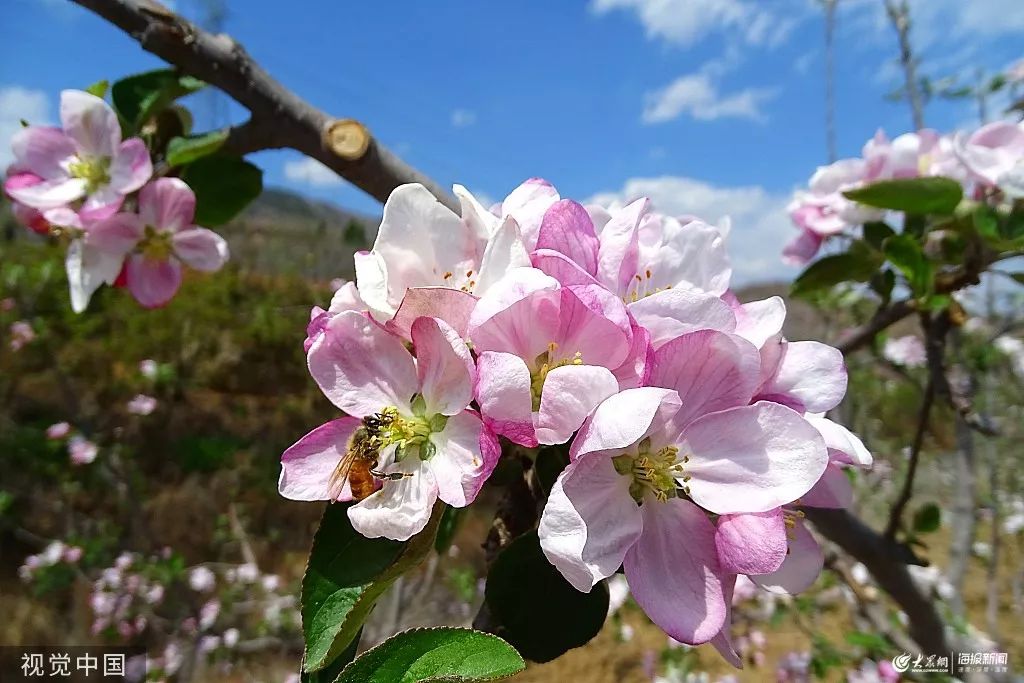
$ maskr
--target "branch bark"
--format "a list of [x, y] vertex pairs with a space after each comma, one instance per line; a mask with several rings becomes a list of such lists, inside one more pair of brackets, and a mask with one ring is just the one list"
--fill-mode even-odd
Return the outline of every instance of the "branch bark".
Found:
[[886, 0], [885, 7], [889, 18], [897, 34], [900, 51], [900, 62], [904, 72], [905, 88], [905, 95], [911, 109], [914, 130], [924, 129], [923, 100], [918, 83], [916, 71], [917, 65], [912, 49], [909, 36], [910, 28], [909, 8], [906, 0], [902, 0], [898, 3], [893, 0]]
[[[443, 203], [457, 211], [457, 201], [445, 190], [419, 171], [407, 164], [377, 140], [361, 125], [346, 119], [337, 119], [314, 107], [283, 86], [250, 57], [243, 46], [226, 34], [212, 35], [151, 0], [71, 0], [118, 27], [137, 41], [143, 48], [183, 71], [218, 88], [250, 111], [251, 120], [230, 130], [225, 149], [239, 155], [266, 149], [291, 148], [319, 161], [342, 177], [383, 203], [396, 186], [407, 183], [421, 183]], [[338, 136], [339, 124], [346, 127], [346, 135]], [[365, 140], [353, 140], [352, 135], [366, 135]]]

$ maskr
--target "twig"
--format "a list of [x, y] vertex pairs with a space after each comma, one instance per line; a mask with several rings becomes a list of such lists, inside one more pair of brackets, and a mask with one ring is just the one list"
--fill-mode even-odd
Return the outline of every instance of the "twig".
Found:
[[934, 402], [935, 390], [933, 381], [930, 377], [926, 385], [918, 417], [918, 423], [910, 453], [907, 471], [900, 494], [890, 510], [889, 520], [884, 533], [885, 538], [892, 540], [901, 523], [902, 514], [912, 495], [914, 481], [924, 436], [927, 430], [931, 408]]
[[242, 46], [226, 34], [213, 35], [175, 14], [153, 0], [72, 0], [118, 27], [137, 41], [145, 49], [187, 73], [217, 87], [250, 111], [251, 120], [230, 130], [225, 149], [240, 155], [265, 149], [292, 148], [320, 162], [383, 203], [397, 185], [420, 182], [442, 202], [454, 209], [458, 206], [453, 197], [428, 177], [404, 162], [372, 136], [365, 126], [350, 119], [336, 119], [312, 106], [284, 87], [251, 58]]
[[913, 313], [916, 309], [914, 302], [909, 300], [901, 300], [884, 307], [879, 308], [869, 322], [844, 336], [836, 345], [841, 352], [846, 355], [870, 344], [879, 333]]
[[887, 14], [897, 34], [900, 51], [900, 62], [904, 72], [905, 88], [905, 95], [911, 109], [913, 124], [916, 131], [925, 128], [922, 97], [917, 80], [916, 69], [917, 65], [910, 42], [910, 23], [909, 8], [906, 0], [902, 0], [898, 3], [893, 0], [885, 0], [885, 6]]
[[229, 523], [233, 534], [239, 542], [242, 555], [245, 563], [253, 566], [257, 566], [256, 556], [253, 550], [243, 526], [238, 516], [236, 507], [233, 503], [229, 505], [228, 514]]

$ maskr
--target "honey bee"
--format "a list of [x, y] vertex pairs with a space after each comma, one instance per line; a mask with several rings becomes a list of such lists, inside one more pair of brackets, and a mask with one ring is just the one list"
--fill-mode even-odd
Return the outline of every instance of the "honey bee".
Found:
[[345, 482], [349, 483], [352, 499], [358, 501], [363, 500], [374, 492], [376, 488], [375, 480], [398, 480], [412, 474], [399, 472], [393, 473], [376, 471], [380, 449], [385, 445], [381, 434], [387, 431], [394, 422], [396, 415], [391, 412], [383, 412], [363, 418], [363, 425], [356, 430], [350, 438], [345, 453], [334, 470], [329, 481], [328, 495], [330, 500], [335, 501], [341, 495]]

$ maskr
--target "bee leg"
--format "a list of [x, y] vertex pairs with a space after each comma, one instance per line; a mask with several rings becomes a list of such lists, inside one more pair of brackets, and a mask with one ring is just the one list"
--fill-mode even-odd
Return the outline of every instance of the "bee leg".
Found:
[[407, 477], [413, 476], [413, 473], [395, 472], [390, 473], [371, 470], [370, 473], [376, 478], [380, 480], [397, 481]]

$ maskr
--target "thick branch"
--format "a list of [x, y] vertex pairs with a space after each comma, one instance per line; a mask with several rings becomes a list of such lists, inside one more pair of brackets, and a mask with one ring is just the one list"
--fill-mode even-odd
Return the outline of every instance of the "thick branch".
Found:
[[[219, 88], [250, 111], [250, 121], [231, 131], [226, 149], [242, 154], [265, 149], [290, 148], [316, 159], [382, 203], [397, 185], [414, 182], [421, 183], [444, 203], [455, 210], [457, 205], [451, 195], [426, 176], [401, 160], [357, 123], [336, 119], [310, 105], [280, 84], [252, 59], [241, 45], [225, 34], [212, 35], [151, 0], [71, 0], [112, 23], [138, 41], [143, 48], [189, 74]], [[366, 137], [363, 144], [351, 145], [352, 140], [334, 135], [339, 123]]]

